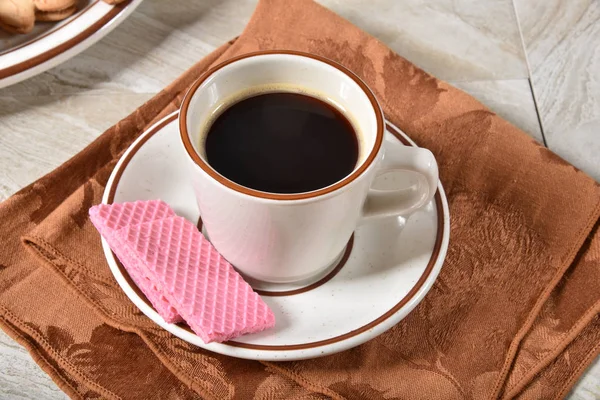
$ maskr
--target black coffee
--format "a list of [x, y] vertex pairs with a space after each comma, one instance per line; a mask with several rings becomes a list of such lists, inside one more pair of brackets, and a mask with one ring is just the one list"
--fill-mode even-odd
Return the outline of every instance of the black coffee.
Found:
[[232, 181], [249, 188], [266, 192], [290, 194], [312, 191], [331, 185], [351, 173], [357, 163], [359, 150], [357, 137], [351, 124], [341, 112], [324, 101], [306, 95], [286, 92], [278, 92], [257, 95], [235, 103], [218, 116], [208, 131], [205, 146], [207, 161], [219, 173]]

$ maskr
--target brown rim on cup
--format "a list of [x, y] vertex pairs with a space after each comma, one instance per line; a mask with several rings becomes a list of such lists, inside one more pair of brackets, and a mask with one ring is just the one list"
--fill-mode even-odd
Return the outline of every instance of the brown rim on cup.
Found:
[[[274, 200], [300, 200], [312, 198], [333, 192], [347, 185], [359, 177], [374, 161], [382, 146], [384, 134], [384, 120], [383, 113], [371, 89], [353, 72], [341, 65], [324, 57], [292, 50], [272, 50], [270, 51], [261, 51], [249, 53], [229, 59], [208, 70], [195, 81], [189, 89], [185, 96], [180, 109], [179, 123], [180, 135], [186, 151], [195, 164], [216, 181], [229, 188], [240, 193], [259, 198]], [[337, 69], [357, 83], [368, 98], [375, 112], [377, 130], [374, 144], [365, 161], [349, 175], [334, 184], [318, 190], [302, 193], [282, 194], [259, 191], [238, 184], [224, 177], [207, 164], [198, 154], [190, 140], [190, 136], [187, 127], [187, 114], [191, 100], [198, 88], [215, 72], [232, 63], [243, 59], [261, 55], [291, 55], [309, 58], [325, 63]]]

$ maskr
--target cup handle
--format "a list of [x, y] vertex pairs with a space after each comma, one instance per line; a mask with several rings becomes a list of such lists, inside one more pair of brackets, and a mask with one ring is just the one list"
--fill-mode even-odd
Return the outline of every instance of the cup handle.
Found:
[[363, 218], [369, 219], [411, 214], [431, 201], [436, 193], [438, 184], [438, 165], [432, 153], [427, 149], [405, 146], [397, 143], [387, 142], [383, 159], [377, 172], [378, 176], [387, 172], [400, 170], [416, 172], [418, 176], [418, 183], [408, 188], [397, 190], [386, 190], [370, 189], [363, 209]]

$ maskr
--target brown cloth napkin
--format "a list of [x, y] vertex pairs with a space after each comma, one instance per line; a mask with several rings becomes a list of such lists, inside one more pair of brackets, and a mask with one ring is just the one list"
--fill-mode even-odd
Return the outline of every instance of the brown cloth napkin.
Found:
[[[424, 72], [340, 17], [308, 0], [288, 1], [262, 0], [243, 34], [206, 57], [163, 91], [62, 166], [13, 196], [0, 206], [0, 326], [29, 350], [35, 360], [67, 394], [74, 398], [141, 399], [265, 399], [276, 398], [303, 399], [335, 398], [358, 399], [482, 399], [503, 398], [546, 399], [563, 397], [600, 350], [600, 235], [596, 227], [600, 212], [600, 186], [466, 94]], [[451, 238], [446, 262], [437, 281], [422, 303], [403, 321], [379, 337], [356, 348], [320, 359], [281, 363], [245, 361], [210, 353], [176, 338], [149, 321], [122, 293], [109, 271], [101, 249], [99, 236], [87, 218], [88, 207], [99, 202], [108, 176], [122, 152], [149, 125], [176, 109], [188, 85], [211, 65], [238, 54], [265, 49], [294, 49], [326, 56], [354, 70], [373, 88], [388, 118], [436, 156], [450, 204]]]

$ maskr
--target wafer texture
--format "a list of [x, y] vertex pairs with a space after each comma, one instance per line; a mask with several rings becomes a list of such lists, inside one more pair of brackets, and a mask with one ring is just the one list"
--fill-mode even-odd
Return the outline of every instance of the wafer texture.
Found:
[[127, 246], [146, 267], [153, 282], [160, 282], [165, 291], [164, 295], [189, 325], [202, 339], [205, 343], [225, 341], [244, 334], [257, 332], [274, 326], [275, 320], [273, 313], [263, 301], [192, 223], [180, 217], [175, 216], [124, 227], [116, 232], [119, 241]]
[[138, 288], [142, 291], [159, 314], [166, 322], [173, 323], [183, 321], [179, 314], [162, 294], [162, 289], [155, 284], [145, 273], [146, 269], [136, 256], [115, 237], [115, 232], [127, 226], [138, 224], [175, 215], [174, 211], [164, 202], [157, 200], [151, 201], [142, 201], [112, 204], [102, 204], [92, 207], [89, 211], [91, 221], [100, 233], [104, 237], [115, 254], [121, 262]]

